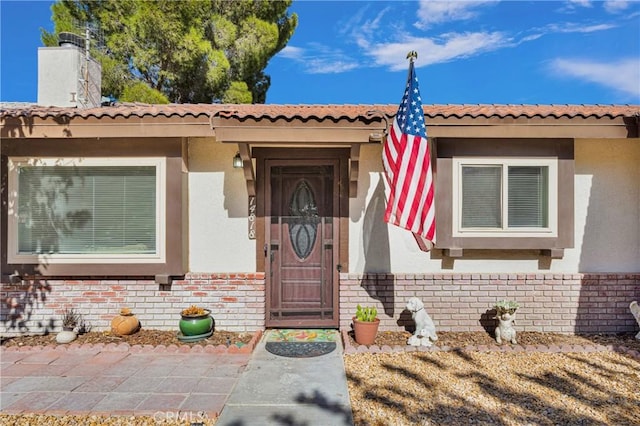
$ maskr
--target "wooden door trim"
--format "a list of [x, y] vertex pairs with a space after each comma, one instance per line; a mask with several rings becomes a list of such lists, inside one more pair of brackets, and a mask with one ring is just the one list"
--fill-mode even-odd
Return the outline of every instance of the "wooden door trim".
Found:
[[[281, 149], [257, 148], [253, 150], [253, 155], [256, 159], [257, 173], [257, 250], [256, 257], [258, 269], [265, 271], [265, 311], [267, 317], [271, 301], [270, 265], [266, 258], [271, 240], [267, 217], [267, 195], [270, 178], [269, 168], [278, 165], [332, 165], [336, 168], [334, 172], [338, 193], [335, 199], [333, 208], [336, 225], [333, 230], [333, 266], [342, 265], [342, 272], [348, 271], [348, 217], [349, 183], [348, 166], [350, 149]], [[313, 321], [317, 326], [338, 327], [340, 315], [339, 308], [340, 273], [334, 267], [332, 273], [332, 303], [334, 311], [333, 320]], [[277, 320], [278, 326], [286, 326], [287, 321]], [[299, 321], [295, 320], [290, 323], [292, 327], [298, 326]], [[265, 317], [265, 325], [270, 326], [270, 319]]]

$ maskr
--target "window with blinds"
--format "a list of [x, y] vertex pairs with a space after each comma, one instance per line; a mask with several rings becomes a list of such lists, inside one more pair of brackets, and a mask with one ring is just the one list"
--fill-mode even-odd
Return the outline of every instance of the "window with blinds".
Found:
[[58, 161], [53, 164], [33, 162], [17, 163], [14, 169], [16, 202], [15, 252], [17, 256], [40, 255], [81, 257], [86, 256], [152, 256], [158, 254], [159, 168], [157, 164], [147, 164], [143, 161], [121, 161], [119, 165], [107, 160], [104, 164], [94, 158], [86, 166], [87, 161]]
[[556, 160], [538, 159], [475, 159], [457, 159], [455, 170], [459, 170], [454, 177], [454, 188], [458, 193], [457, 201], [454, 205], [458, 233], [508, 232], [515, 233], [545, 233], [553, 231], [552, 226], [555, 222], [555, 206], [551, 203], [552, 195], [557, 193], [556, 185], [557, 165]]

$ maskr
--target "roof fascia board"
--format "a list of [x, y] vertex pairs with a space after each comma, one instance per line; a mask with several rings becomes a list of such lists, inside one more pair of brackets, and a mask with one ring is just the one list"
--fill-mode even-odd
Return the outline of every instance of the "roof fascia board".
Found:
[[0, 122], [0, 136], [4, 138], [100, 138], [125, 137], [129, 138], [148, 137], [210, 137], [215, 134], [211, 129], [208, 117], [128, 117], [107, 117], [97, 118], [65, 117], [45, 118], [35, 117], [3, 118]]
[[[199, 116], [107, 117], [59, 117], [41, 118], [36, 116], [4, 117], [0, 120], [0, 137], [9, 139], [32, 138], [100, 138], [123, 137], [129, 138], [148, 137], [213, 137], [224, 143], [245, 143], [258, 144], [289, 143], [338, 144], [369, 143], [372, 134], [381, 133], [385, 128], [384, 120], [321, 120], [311, 119], [307, 120], [278, 118], [273, 120], [261, 119], [245, 119], [214, 117], [210, 120], [206, 115]], [[431, 137], [516, 137], [625, 138], [634, 137], [628, 125], [622, 117], [586, 117], [534, 118], [520, 117], [463, 117], [427, 118], [427, 133]]]

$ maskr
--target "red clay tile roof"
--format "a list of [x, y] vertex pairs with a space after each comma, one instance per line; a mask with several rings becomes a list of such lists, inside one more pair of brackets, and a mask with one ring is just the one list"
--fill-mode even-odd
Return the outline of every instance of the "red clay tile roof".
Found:
[[[154, 105], [131, 103], [124, 103], [112, 106], [87, 109], [82, 109], [67, 107], [45, 107], [33, 105], [21, 106], [8, 106], [0, 105], [0, 118], [11, 117], [37, 116], [43, 118], [68, 117], [96, 118], [109, 117], [158, 117], [214, 116], [244, 119], [248, 118], [273, 120], [280, 119], [289, 120], [295, 118], [306, 120], [312, 118], [320, 120], [328, 119], [337, 120], [345, 119], [350, 121], [368, 117], [373, 110], [391, 117], [396, 113], [397, 105], [284, 105], [262, 104], [178, 104]], [[487, 117], [503, 118], [510, 117], [543, 118], [580, 117], [609, 118], [640, 116], [640, 105], [502, 105], [486, 104], [464, 105], [424, 105], [425, 115], [430, 118], [440, 117], [445, 118], [465, 118]]]

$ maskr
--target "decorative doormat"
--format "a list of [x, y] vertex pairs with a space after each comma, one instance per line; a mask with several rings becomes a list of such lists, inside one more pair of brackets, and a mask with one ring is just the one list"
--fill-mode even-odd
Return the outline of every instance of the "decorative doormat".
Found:
[[281, 329], [270, 331], [267, 336], [267, 341], [265, 345], [266, 350], [271, 353], [279, 356], [295, 358], [306, 358], [319, 356], [327, 354], [336, 349], [336, 339], [339, 333], [335, 330], [313, 329], [302, 330], [298, 329]]
[[269, 342], [335, 342], [339, 335], [337, 330], [329, 329], [273, 329], [268, 331], [267, 340]]

